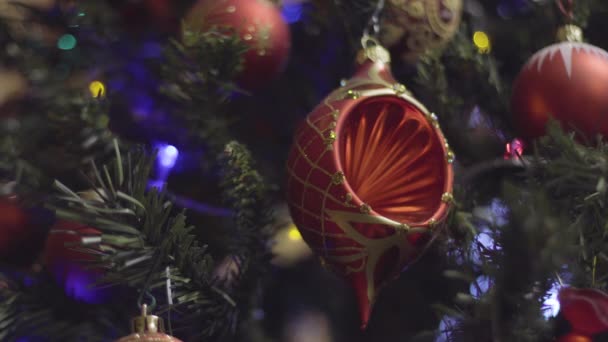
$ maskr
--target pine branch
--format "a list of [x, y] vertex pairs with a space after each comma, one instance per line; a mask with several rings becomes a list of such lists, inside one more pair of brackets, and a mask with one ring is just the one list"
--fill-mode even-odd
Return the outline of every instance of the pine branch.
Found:
[[[242, 318], [246, 321], [251, 321], [247, 307], [258, 305], [252, 301], [255, 297], [243, 295], [260, 291], [261, 282], [267, 273], [271, 258], [269, 242], [273, 232], [271, 227], [272, 215], [268, 200], [268, 191], [262, 178], [253, 167], [253, 160], [248, 150], [242, 145], [234, 141], [227, 144], [224, 154], [220, 155], [220, 163], [223, 167], [223, 177], [222, 184], [224, 201], [234, 210], [236, 223], [235, 244], [231, 247], [239, 271], [235, 274], [237, 280], [234, 289], [239, 311], [248, 315]], [[250, 335], [246, 330], [245, 334]]]
[[[464, 294], [459, 297], [459, 314], [453, 314], [461, 323], [454, 328], [453, 340], [534, 341], [548, 341], [552, 334], [552, 323], [542, 318], [543, 302], [550, 287], [566, 278], [566, 285], [605, 289], [607, 280], [605, 227], [608, 223], [603, 212], [606, 201], [605, 180], [608, 175], [607, 145], [598, 139], [597, 146], [581, 145], [575, 141], [572, 134], [565, 134], [556, 122], [549, 125], [549, 135], [541, 140], [536, 149], [536, 157], [530, 160], [526, 171], [529, 177], [517, 186], [506, 184], [501, 197], [509, 211], [509, 223], [501, 227], [491, 227], [491, 235], [496, 243], [494, 247], [482, 247], [476, 254], [483, 256], [481, 268], [475, 265], [473, 256], [469, 256], [461, 270], [448, 275], [466, 280], [482, 275], [488, 276], [493, 284], [489, 292], [479, 299]], [[464, 241], [475, 239], [476, 229], [461, 229], [460, 233], [470, 234]], [[478, 226], [480, 222], [469, 222], [469, 226]], [[489, 224], [481, 222], [482, 227]]]
[[556, 123], [551, 123], [549, 130], [549, 136], [542, 141], [539, 147], [538, 155], [547, 158], [546, 162], [540, 164], [535, 173], [536, 181], [543, 184], [551, 196], [552, 203], [570, 216], [570, 223], [577, 235], [578, 249], [578, 264], [570, 264], [573, 275], [572, 286], [593, 287], [606, 289], [608, 285], [608, 246], [606, 238], [606, 229], [608, 221], [604, 214], [608, 199], [606, 181], [608, 177], [608, 145], [598, 139], [595, 145], [588, 142], [586, 146], [577, 143], [571, 135], [566, 135]]
[[225, 111], [226, 103], [231, 93], [240, 91], [232, 81], [242, 69], [243, 63], [242, 55], [247, 51], [247, 47], [241, 39], [233, 32], [214, 27], [205, 31], [198, 31], [184, 23], [182, 31], [183, 41], [171, 40], [165, 50], [161, 73], [163, 84], [160, 90], [162, 94], [178, 104], [172, 112], [176, 120], [187, 127], [195, 139], [201, 139], [215, 149], [219, 151], [228, 140], [227, 129], [233, 119]]
[[[263, 180], [253, 168], [249, 152], [237, 143], [231, 142], [219, 160], [224, 172], [222, 184], [224, 197], [235, 213], [235, 227], [227, 247], [238, 266], [232, 279], [217, 279], [215, 273], [218, 264], [208, 251], [207, 245], [198, 240], [195, 227], [187, 225], [184, 213], [175, 211], [162, 192], [146, 189], [147, 181], [153, 162], [144, 149], [122, 154], [115, 143], [116, 158], [110, 163], [101, 167], [92, 164], [92, 183], [98, 195], [96, 199], [84, 198], [61, 183], [56, 181], [57, 196], [47, 204], [61, 219], [79, 222], [95, 228], [103, 233], [100, 248], [94, 251], [97, 261], [88, 266], [108, 269], [97, 286], [138, 289], [142, 300], [145, 293], [152, 293], [159, 301], [157, 312], [175, 319], [171, 324], [176, 333], [198, 339], [217, 338], [233, 332], [239, 320], [247, 319], [252, 297], [256, 293], [270, 260], [268, 241], [270, 237], [269, 223], [271, 216], [265, 202], [266, 195]], [[33, 329], [37, 334], [47, 328], [56, 331], [68, 323], [48, 315], [41, 315], [49, 309], [43, 302], [26, 308], [30, 316], [22, 316], [18, 322], [10, 321], [13, 312], [23, 312], [23, 301], [30, 299], [27, 290], [15, 293], [12, 301], [5, 301], [5, 315], [0, 318], [12, 322], [13, 329], [0, 329], [0, 333], [11, 334]], [[172, 297], [167, 298], [166, 287], [168, 279], [171, 283]], [[76, 329], [67, 331], [72, 337], [85, 331]], [[95, 328], [100, 325], [89, 321]], [[136, 307], [135, 297], [131, 306]], [[91, 310], [85, 306], [79, 310]]]
[[[8, 52], [1, 57], [6, 65], [20, 71], [28, 81], [28, 91], [26, 96], [15, 100], [19, 113], [13, 122], [3, 119], [0, 128], [0, 169], [13, 177], [21, 172], [14, 166], [26, 166], [31, 171], [35, 168], [43, 170], [45, 174], [33, 172], [29, 174], [41, 178], [53, 178], [70, 169], [78, 168], [93, 158], [102, 158], [111, 148], [111, 134], [108, 130], [107, 102], [93, 98], [87, 92], [88, 80], [81, 75], [107, 56], [100, 46], [100, 35], [90, 31], [92, 24], [108, 27], [100, 18], [103, 11], [79, 12], [75, 10], [62, 10], [58, 7], [52, 11], [44, 11], [15, 2], [12, 6], [22, 7], [25, 11], [24, 18], [12, 20], [0, 18], [0, 49]], [[77, 47], [69, 51], [58, 50], [54, 40], [31, 37], [24, 28], [41, 26], [49, 32], [65, 32], [73, 34], [77, 40]], [[37, 182], [44, 183], [45, 179]]]
[[63, 289], [56, 286], [53, 279], [48, 278], [44, 273], [35, 275], [24, 275], [8, 278], [2, 277], [2, 289], [0, 289], [0, 340], [9, 342], [22, 341], [26, 339], [52, 341], [109, 341], [127, 333], [126, 324], [129, 318], [124, 309], [124, 304], [116, 301], [102, 307], [94, 305], [88, 305], [76, 302], [64, 295]]

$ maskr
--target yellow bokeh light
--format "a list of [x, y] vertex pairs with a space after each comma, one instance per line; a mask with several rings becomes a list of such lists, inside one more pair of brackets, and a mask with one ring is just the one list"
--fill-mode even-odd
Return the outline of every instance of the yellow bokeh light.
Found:
[[102, 82], [98, 81], [94, 81], [89, 84], [89, 89], [91, 93], [92, 96], [96, 98], [99, 97], [103, 97], [105, 94], [105, 86]]
[[298, 229], [294, 226], [293, 226], [289, 228], [288, 236], [290, 240], [294, 241], [298, 241], [302, 239], [302, 237]]
[[476, 31], [473, 36], [473, 42], [478, 49], [479, 53], [487, 53], [490, 51], [491, 47], [491, 43], [489, 37], [485, 32], [481, 31]]

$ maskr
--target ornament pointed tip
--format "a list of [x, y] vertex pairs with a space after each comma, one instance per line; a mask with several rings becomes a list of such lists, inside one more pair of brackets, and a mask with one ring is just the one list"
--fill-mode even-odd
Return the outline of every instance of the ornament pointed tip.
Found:
[[363, 300], [359, 299], [359, 307], [360, 321], [361, 325], [360, 327], [361, 331], [365, 331], [368, 325], [370, 317], [372, 305], [372, 304], [366, 297], [366, 300]]

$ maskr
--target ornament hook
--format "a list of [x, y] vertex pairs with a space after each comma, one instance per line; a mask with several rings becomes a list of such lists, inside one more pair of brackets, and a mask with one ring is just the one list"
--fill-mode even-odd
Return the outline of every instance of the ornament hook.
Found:
[[[569, 22], [573, 21], [574, 17], [574, 0], [562, 0], [556, 0], [556, 3], [560, 11], [564, 16], [568, 22]], [[566, 4], [565, 5], [565, 1], [568, 3]]]
[[363, 32], [363, 37], [370, 36], [378, 36], [380, 32], [380, 16], [385, 6], [385, 0], [378, 0], [376, 7], [368, 23]]
[[377, 46], [381, 46], [380, 42], [374, 37], [364, 34], [362, 38], [361, 39], [361, 44], [363, 48], [364, 49], [373, 48]]

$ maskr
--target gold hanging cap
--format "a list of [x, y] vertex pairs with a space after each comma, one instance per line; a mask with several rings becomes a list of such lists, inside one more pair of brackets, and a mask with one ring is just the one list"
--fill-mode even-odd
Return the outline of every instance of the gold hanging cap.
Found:
[[147, 315], [147, 305], [143, 303], [142, 308], [142, 312], [141, 316], [137, 317], [132, 320], [131, 328], [133, 333], [143, 334], [146, 333], [151, 333], [164, 332], [164, 328], [163, 321], [160, 317], [153, 315]]
[[557, 40], [560, 42], [583, 42], [583, 33], [581, 28], [575, 25], [568, 24], [559, 28], [557, 32]]

